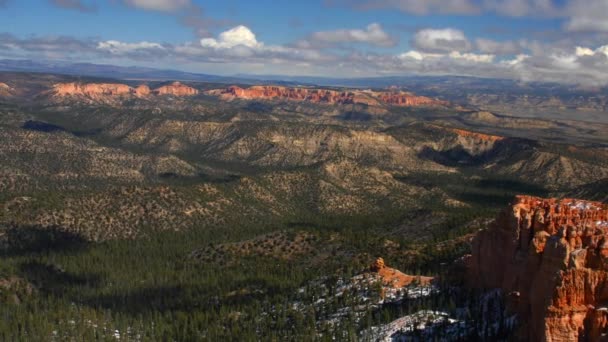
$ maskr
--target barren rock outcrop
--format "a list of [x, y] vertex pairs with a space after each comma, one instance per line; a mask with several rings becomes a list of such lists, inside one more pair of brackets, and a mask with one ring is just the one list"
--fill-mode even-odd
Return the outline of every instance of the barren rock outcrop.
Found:
[[140, 97], [145, 97], [149, 95], [150, 95], [151, 91], [149, 87], [146, 85], [141, 85], [136, 88], [135, 89], [135, 94]]
[[164, 95], [185, 96], [190, 96], [198, 94], [198, 90], [194, 88], [190, 87], [179, 82], [173, 82], [172, 84], [163, 86], [158, 88], [154, 90], [154, 93], [158, 95]]
[[581, 340], [600, 341], [600, 335], [608, 331], [608, 219], [608, 206], [602, 203], [572, 199], [545, 199], [519, 195], [510, 207], [502, 213], [488, 229], [480, 231], [473, 241], [472, 255], [467, 258], [467, 281], [470, 286], [482, 288], [501, 288], [508, 297], [510, 307], [518, 313], [521, 324], [519, 338], [532, 341], [574, 341]]
[[5, 83], [0, 82], [0, 96], [5, 97], [11, 96], [12, 90], [12, 88]]
[[73, 82], [71, 83], [62, 83], [54, 85], [53, 90], [54, 94], [58, 96], [84, 96], [93, 99], [100, 99], [107, 96], [131, 95], [133, 93], [133, 89], [127, 85], [123, 84], [92, 83], [79, 83]]
[[378, 274], [382, 280], [385, 285], [390, 286], [396, 288], [401, 288], [407, 286], [416, 281], [420, 282], [420, 285], [429, 285], [433, 279], [432, 277], [418, 276], [418, 277], [410, 275], [405, 274], [398, 270], [389, 267], [385, 265], [384, 259], [380, 257], [375, 260], [370, 267], [371, 271]]
[[198, 90], [188, 86], [184, 85], [179, 82], [175, 82], [171, 84], [160, 87], [152, 91], [147, 85], [139, 85], [136, 89], [125, 84], [115, 83], [80, 83], [72, 82], [70, 83], [63, 83], [55, 84], [50, 92], [51, 96], [61, 99], [66, 97], [86, 99], [98, 102], [105, 102], [116, 99], [137, 97], [141, 98], [145, 98], [153, 94], [158, 95], [189, 96], [198, 94]]
[[236, 99], [261, 99], [266, 100], [277, 99], [330, 104], [363, 104], [371, 106], [378, 106], [383, 104], [397, 106], [439, 106], [447, 104], [445, 102], [426, 97], [413, 95], [414, 94], [403, 92], [380, 92], [356, 90], [340, 91], [325, 89], [306, 88], [275, 86], [254, 86], [247, 88], [243, 88], [236, 86], [231, 86], [225, 89], [210, 90], [206, 94], [219, 96], [223, 99], [227, 100]]

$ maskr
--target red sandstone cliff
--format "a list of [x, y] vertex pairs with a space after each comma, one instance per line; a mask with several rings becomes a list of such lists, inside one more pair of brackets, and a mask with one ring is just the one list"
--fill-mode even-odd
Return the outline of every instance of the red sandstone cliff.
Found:
[[232, 86], [225, 89], [211, 90], [206, 94], [219, 96], [223, 99], [227, 100], [236, 99], [260, 99], [265, 100], [278, 99], [330, 104], [365, 104], [371, 106], [377, 106], [383, 104], [397, 106], [439, 106], [446, 105], [446, 102], [434, 99], [403, 92], [380, 92], [356, 90], [340, 91], [323, 89], [305, 88], [296, 88], [277, 86], [254, 86], [247, 88], [243, 88], [236, 86]]
[[58, 96], [84, 96], [93, 99], [99, 99], [108, 96], [122, 96], [131, 95], [133, 91], [128, 85], [120, 84], [90, 83], [88, 84], [71, 82], [73, 83], [63, 83], [54, 85], [53, 89], [53, 93]]
[[467, 257], [467, 281], [470, 286], [484, 288], [500, 288], [507, 294], [511, 308], [516, 311], [522, 324], [518, 337], [531, 341], [577, 341], [581, 339], [599, 342], [601, 333], [608, 329], [608, 227], [608, 206], [602, 203], [570, 199], [546, 199], [524, 196], [518, 196], [513, 204], [497, 218], [490, 228], [480, 231], [474, 239], [472, 255]]
[[198, 94], [198, 90], [177, 82], [152, 90], [146, 85], [140, 85], [134, 88], [124, 84], [114, 83], [79, 83], [73, 82], [71, 83], [63, 83], [55, 84], [49, 94], [56, 98], [72, 97], [88, 99], [88, 100], [105, 102], [123, 97], [134, 97], [145, 98], [151, 95], [162, 95], [189, 96]]
[[150, 88], [146, 85], [141, 85], [134, 89], [135, 94], [139, 97], [145, 97], [150, 95], [151, 93], [151, 92]]
[[172, 84], [163, 86], [158, 88], [154, 90], [154, 93], [161, 95], [188, 96], [190, 96], [198, 94], [198, 90], [183, 84], [179, 82], [173, 82]]
[[0, 96], [5, 97], [11, 96], [12, 94], [12, 88], [6, 84], [1, 82], [0, 83]]

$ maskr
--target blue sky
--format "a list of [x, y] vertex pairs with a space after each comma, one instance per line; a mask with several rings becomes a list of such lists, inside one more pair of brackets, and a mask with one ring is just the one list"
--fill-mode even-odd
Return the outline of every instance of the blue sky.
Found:
[[608, 0], [314, 0], [310, 1], [264, 0], [223, 0], [0, 0], [0, 58], [78, 61], [124, 65], [137, 65], [221, 74], [241, 73], [339, 76], [343, 77], [424, 74], [450, 74], [564, 82], [603, 86], [608, 80], [608, 24], [604, 17], [608, 10]]

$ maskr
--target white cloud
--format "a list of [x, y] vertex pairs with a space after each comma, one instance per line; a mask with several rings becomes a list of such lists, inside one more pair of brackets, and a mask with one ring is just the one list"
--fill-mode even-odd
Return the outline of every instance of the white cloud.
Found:
[[515, 57], [515, 58], [508, 60], [504, 60], [502, 63], [502, 64], [512, 66], [516, 66], [521, 65], [524, 61], [530, 57], [529, 55], [525, 54], [520, 54], [516, 56]]
[[436, 54], [426, 53], [414, 50], [411, 50], [398, 56], [399, 58], [404, 59], [411, 59], [419, 61], [430, 58], [439, 58], [443, 55], [439, 54]]
[[558, 9], [554, 4], [552, 0], [483, 0], [482, 6], [485, 11], [491, 11], [502, 15], [514, 17], [533, 16], [553, 16], [558, 15]]
[[125, 3], [130, 6], [146, 10], [165, 12], [173, 12], [179, 10], [185, 9], [192, 6], [191, 0], [124, 0]]
[[502, 55], [510, 55], [515, 54], [521, 52], [523, 48], [519, 42], [511, 41], [497, 41], [481, 38], [475, 39], [475, 45], [476, 49], [483, 53]]
[[466, 51], [471, 48], [471, 44], [461, 30], [450, 28], [444, 29], [424, 29], [417, 32], [412, 39], [411, 44], [414, 48], [426, 52], [441, 52], [462, 51]]
[[325, 0], [330, 4], [343, 4], [355, 7], [361, 9], [395, 8], [401, 11], [418, 15], [426, 15], [431, 13], [454, 14], [471, 14], [478, 13], [479, 9], [477, 5], [471, 0]]
[[424, 60], [440, 59], [449, 60], [449, 59], [466, 61], [470, 62], [481, 63], [490, 63], [494, 61], [495, 56], [490, 54], [460, 53], [462, 52], [454, 51], [445, 54], [435, 53], [426, 53], [414, 50], [410, 51], [406, 52], [399, 55], [398, 58], [405, 60], [426, 61]]
[[255, 35], [247, 26], [240, 25], [220, 34], [217, 39], [213, 38], [205, 38], [200, 41], [201, 46], [209, 48], [222, 49], [228, 49], [240, 46], [251, 48], [259, 48], [263, 46], [263, 44], [258, 42]]
[[604, 0], [570, 0], [567, 10], [568, 15], [570, 18], [565, 25], [566, 30], [579, 32], [582, 31], [593, 31], [608, 32], [608, 21], [606, 17], [608, 13], [608, 1]]
[[109, 40], [97, 43], [97, 49], [109, 52], [109, 53], [118, 55], [127, 54], [143, 50], [164, 50], [165, 48], [161, 45], [157, 43], [145, 42], [131, 43], [127, 43], [114, 40]]
[[344, 43], [363, 43], [375, 46], [384, 47], [390, 47], [395, 45], [396, 41], [389, 34], [385, 32], [380, 24], [376, 23], [372, 23], [364, 29], [345, 29], [330, 31], [322, 31], [313, 33], [310, 37], [297, 43], [298, 46], [308, 48], [326, 47]]
[[462, 53], [457, 51], [454, 51], [449, 54], [450, 58], [456, 59], [460, 59], [473, 62], [480, 63], [490, 63], [494, 61], [495, 55], [489, 54]]

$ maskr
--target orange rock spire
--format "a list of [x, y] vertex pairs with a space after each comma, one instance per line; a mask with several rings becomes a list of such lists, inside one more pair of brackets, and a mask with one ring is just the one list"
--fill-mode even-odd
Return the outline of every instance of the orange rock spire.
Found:
[[510, 207], [502, 213], [488, 229], [480, 231], [473, 241], [472, 255], [466, 258], [468, 269], [467, 280], [470, 286], [485, 288], [502, 288], [512, 301], [511, 305], [519, 315], [522, 325], [519, 337], [532, 341], [575, 341], [581, 339], [593, 341], [599, 340], [599, 332], [607, 330], [608, 312], [605, 306], [608, 300], [608, 206], [602, 203], [573, 199], [548, 199], [526, 196], [518, 196]]

